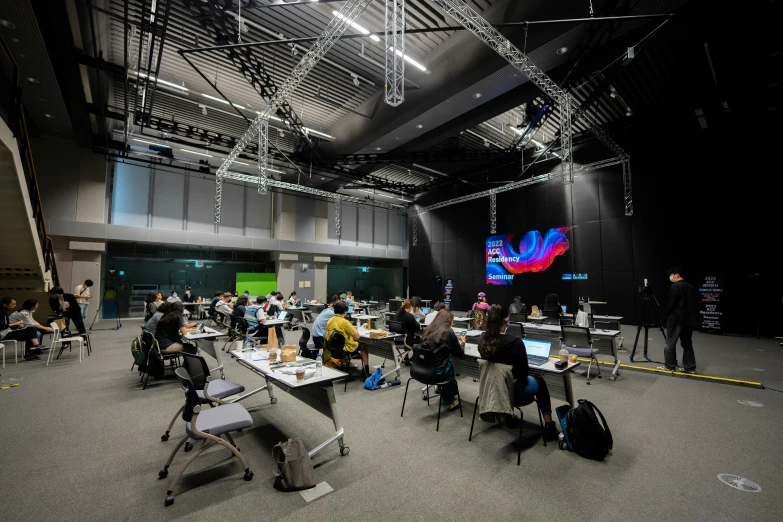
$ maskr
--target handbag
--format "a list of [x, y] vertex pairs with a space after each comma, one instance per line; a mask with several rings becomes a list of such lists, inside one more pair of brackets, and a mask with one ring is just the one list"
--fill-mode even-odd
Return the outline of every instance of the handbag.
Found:
[[312, 488], [316, 485], [311, 458], [300, 438], [296, 437], [279, 443], [273, 447], [273, 455], [275, 462], [273, 473], [275, 480], [275, 488], [285, 491], [294, 491]]

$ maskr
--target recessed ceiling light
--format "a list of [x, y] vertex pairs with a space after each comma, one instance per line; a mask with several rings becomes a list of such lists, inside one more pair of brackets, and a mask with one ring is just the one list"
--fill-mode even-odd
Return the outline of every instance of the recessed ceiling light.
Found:
[[325, 178], [324, 177], [320, 177], [320, 180], [324, 180]]
[[13, 37], [11, 37], [10, 40], [14, 43], [18, 43], [20, 42], [19, 38]]
[[16, 29], [16, 25], [9, 21], [2, 19], [0, 19], [0, 25], [9, 29]]
[[476, 92], [478, 93], [473, 94], [473, 98], [477, 99], [480, 98], [481, 98], [482, 94], [480, 92]]
[[381, 147], [376, 147], [375, 150], [378, 151], [382, 150]]
[[556, 54], [560, 55], [564, 54], [568, 51], [568, 47], [563, 46], [556, 51]]
[[416, 128], [420, 129], [423, 128], [423, 124], [418, 124], [417, 123]]
[[50, 119], [54, 119], [55, 117], [52, 115], [48, 113], [44, 114], [45, 117]]
[[31, 83], [37, 84], [40, 83], [38, 79], [31, 77], [27, 77], [27, 81]]

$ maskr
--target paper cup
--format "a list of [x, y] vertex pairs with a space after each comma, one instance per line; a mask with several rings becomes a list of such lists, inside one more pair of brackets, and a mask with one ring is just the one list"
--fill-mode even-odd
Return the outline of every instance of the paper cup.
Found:
[[269, 361], [272, 362], [276, 362], [277, 358], [277, 350], [272, 349], [272, 350], [269, 351]]
[[296, 369], [296, 378], [299, 382], [300, 381], [304, 380], [305, 374], [305, 369], [300, 367]]

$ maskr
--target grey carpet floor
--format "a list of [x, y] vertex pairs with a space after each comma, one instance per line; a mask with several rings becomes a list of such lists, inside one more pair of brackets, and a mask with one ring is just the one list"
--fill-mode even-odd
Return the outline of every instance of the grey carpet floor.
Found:
[[[522, 466], [516, 466], [516, 433], [478, 421], [473, 443], [467, 440], [477, 383], [460, 379], [465, 418], [454, 412], [443, 413], [440, 432], [435, 432], [436, 403], [428, 407], [412, 384], [404, 418], [399, 413], [405, 386], [366, 392], [357, 380], [336, 394], [351, 454], [342, 458], [334, 444], [316, 456], [316, 476], [335, 491], [308, 504], [298, 493], [281, 493], [272, 487], [272, 448], [279, 440], [298, 435], [311, 448], [332, 434], [331, 421], [285, 393], [278, 392], [279, 402], [272, 406], [264, 393], [247, 400], [245, 404], [264, 406], [253, 414], [254, 426], [235, 437], [256, 476], [252, 482], [243, 482], [240, 464], [223, 449], [211, 449], [192, 464], [178, 489], [174, 506], [163, 507], [168, 481], [157, 481], [157, 473], [185, 429], [179, 420], [168, 443], [159, 441], [167, 423], [184, 399], [177, 383], [167, 378], [141, 392], [136, 372], [130, 372], [130, 342], [139, 324], [127, 320], [121, 330], [96, 331], [93, 335], [94, 354], [79, 364], [77, 354], [68, 354], [46, 369], [44, 360], [16, 364], [8, 360], [0, 380], [21, 385], [0, 392], [0, 518], [11, 521], [116, 520], [486, 520], [504, 516], [520, 520], [780, 520], [783, 458], [779, 446], [783, 393], [629, 372], [613, 383], [604, 378], [587, 387], [582, 377], [574, 376], [575, 396], [593, 400], [606, 415], [615, 439], [613, 454], [603, 462], [590, 461], [551, 445], [544, 447], [538, 435], [535, 409], [526, 408]], [[756, 380], [775, 379], [765, 384], [780, 389], [780, 348], [777, 341], [696, 335], [695, 344], [700, 370]], [[731, 473], [750, 479], [762, 487], [760, 494], [737, 491], [718, 481], [718, 473]], [[226, 358], [226, 377], [251, 388], [260, 384], [258, 377]], [[662, 357], [662, 345], [652, 333], [651, 358]], [[761, 402], [763, 407], [746, 407], [737, 400]], [[630, 349], [636, 328], [624, 332]], [[180, 453], [173, 467], [186, 460]]]

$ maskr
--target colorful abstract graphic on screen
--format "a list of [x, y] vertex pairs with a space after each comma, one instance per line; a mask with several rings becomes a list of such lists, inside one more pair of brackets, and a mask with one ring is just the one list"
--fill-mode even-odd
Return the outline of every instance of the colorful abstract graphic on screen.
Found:
[[557, 257], [568, 251], [570, 244], [565, 234], [574, 227], [569, 226], [549, 229], [543, 237], [538, 230], [526, 232], [519, 242], [518, 249], [514, 245], [515, 234], [499, 235], [490, 236], [486, 242], [486, 283], [493, 285], [511, 285], [515, 275], [527, 272], [540, 272], [549, 268]]

